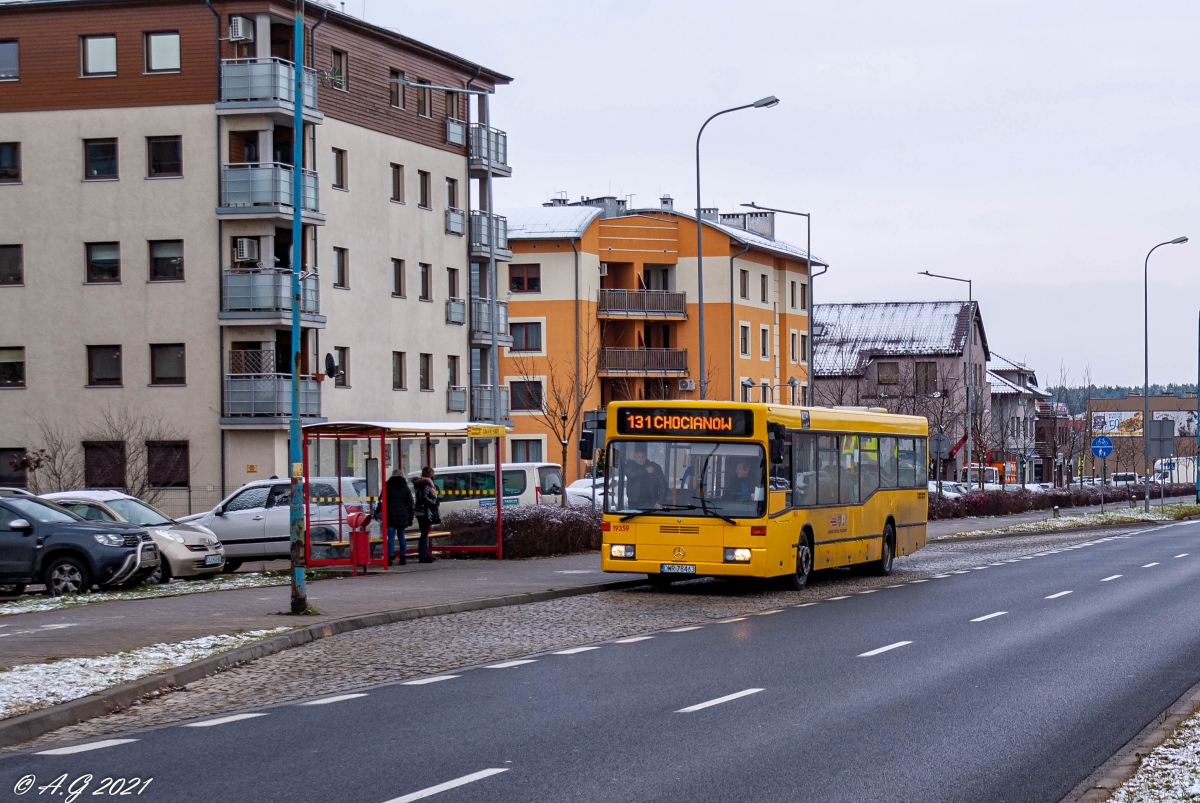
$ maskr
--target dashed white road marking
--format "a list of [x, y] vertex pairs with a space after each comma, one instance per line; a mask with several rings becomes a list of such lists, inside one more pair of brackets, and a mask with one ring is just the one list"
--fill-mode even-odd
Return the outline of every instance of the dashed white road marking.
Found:
[[186, 723], [182, 727], [210, 727], [260, 717], [266, 716], [266, 713], [244, 713], [198, 722]]
[[1005, 565], [1003, 562], [999, 562], [990, 564], [988, 565], [993, 566], [997, 567]]
[[781, 609], [773, 609], [771, 610], [761, 611], [754, 614], [755, 615], [770, 615], [780, 613], [784, 611]]
[[971, 570], [977, 571], [986, 569], [989, 566], [979, 566], [977, 567], [973, 567], [973, 569]]
[[596, 646], [586, 646], [582, 647], [578, 647], [554, 652], [555, 655], [573, 655], [585, 652], [600, 649]]
[[1180, 554], [1173, 557], [1175, 558], [1180, 558], [1188, 556], [1189, 553], [1182, 553]]
[[806, 603], [798, 604], [793, 607], [808, 607], [813, 606], [818, 604], [818, 602], [808, 602]]
[[860, 654], [856, 657], [872, 657], [900, 647], [902, 647], [914, 643], [911, 641], [901, 641]]
[[1149, 568], [1155, 566], [1160, 564], [1157, 562], [1152, 562], [1142, 566], [1142, 568]]
[[723, 620], [721, 620], [717, 623], [733, 623], [738, 622], [745, 621], [746, 617], [742, 616], [743, 617], [736, 617], [730, 618]]
[[1028, 555], [1024, 556], [1021, 556], [1021, 560], [1033, 559], [1034, 556]]
[[940, 574], [932, 576], [932, 579], [939, 579], [946, 578], [952, 576], [949, 574]]
[[904, 584], [893, 584], [895, 585], [891, 585], [884, 587], [890, 589], [899, 588], [903, 587]]
[[485, 668], [492, 669], [505, 669], [536, 662], [536, 659], [520, 659], [500, 663], [488, 666]]
[[137, 741], [137, 739], [110, 739], [84, 744], [52, 749], [38, 752], [36, 755], [46, 755], [53, 756], [68, 755], [106, 748]]
[[855, 593], [862, 595], [873, 593], [875, 593], [880, 589], [870, 589], [862, 591], [858, 592]]
[[957, 570], [952, 573], [954, 574], [964, 574], [969, 573], [970, 570]]
[[1069, 590], [1068, 591], [1064, 591], [1053, 594], [1044, 598], [1046, 599], [1054, 599], [1065, 596], [1073, 592]]
[[837, 596], [831, 597], [826, 599], [826, 601], [834, 601], [846, 599], [848, 598], [848, 595]]
[[439, 675], [435, 676], [427, 677], [404, 682], [400, 685], [424, 685], [448, 680], [460, 677], [457, 675]]
[[765, 690], [761, 688], [750, 688], [742, 691], [711, 700], [677, 710], [676, 713], [690, 713], [754, 694]]
[[324, 705], [368, 696], [366, 693], [350, 693], [301, 703], [301, 705], [308, 706]]
[[702, 629], [702, 626], [687, 626], [685, 627], [677, 628], [668, 630], [667, 632], [676, 633], [680, 633], [692, 631]]
[[637, 636], [617, 640], [613, 643], [621, 644], [625, 644], [638, 642], [653, 639], [653, 636]]
[[462, 786], [508, 771], [509, 768], [489, 768], [449, 781], [390, 800], [385, 803], [410, 803]]
[[928, 582], [928, 579], [919, 579], [917, 580], [909, 581], [910, 585], [911, 584], [923, 583]]
[[1010, 559], [1003, 562], [1007, 564], [1018, 563], [1019, 561], [1015, 559]]
[[1101, 582], [1106, 582], [1117, 579], [1124, 575], [1116, 574], [1105, 578], [1102, 578]]
[[969, 620], [972, 622], [981, 622], [1008, 614], [1006, 611], [1001, 611], [986, 615], [976, 618]]

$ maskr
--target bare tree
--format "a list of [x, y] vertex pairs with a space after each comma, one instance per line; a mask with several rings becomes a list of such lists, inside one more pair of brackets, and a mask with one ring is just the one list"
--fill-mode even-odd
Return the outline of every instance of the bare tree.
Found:
[[41, 445], [27, 451], [24, 460], [19, 467], [25, 469], [29, 490], [37, 494], [78, 489], [84, 486], [84, 465], [80, 439], [69, 436], [62, 427], [45, 418], [35, 418], [39, 433]]

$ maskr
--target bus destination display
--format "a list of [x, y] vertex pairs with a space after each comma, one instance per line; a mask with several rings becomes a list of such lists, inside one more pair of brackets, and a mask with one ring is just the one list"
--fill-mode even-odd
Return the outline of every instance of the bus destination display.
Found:
[[617, 428], [618, 433], [629, 435], [667, 435], [749, 437], [753, 435], [753, 414], [751, 410], [675, 409], [655, 409], [640, 408], [619, 410]]

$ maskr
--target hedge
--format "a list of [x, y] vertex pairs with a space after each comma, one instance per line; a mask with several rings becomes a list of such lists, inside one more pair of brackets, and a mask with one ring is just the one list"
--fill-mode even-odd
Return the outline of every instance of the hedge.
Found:
[[[941, 519], [1005, 515], [1051, 509], [1056, 506], [1062, 508], [1095, 506], [1101, 504], [1100, 487], [1058, 488], [1038, 493], [1026, 489], [1012, 490], [975, 490], [956, 498], [938, 497], [934, 491], [929, 493], [929, 519]], [[1105, 504], [1126, 502], [1130, 499], [1142, 499], [1143, 486], [1105, 487], [1104, 500]], [[1165, 491], [1168, 498], [1175, 496], [1194, 496], [1197, 490], [1193, 484], [1167, 484]], [[1162, 486], [1152, 486], [1151, 500], [1158, 498]]]
[[[505, 558], [543, 557], [599, 550], [601, 545], [600, 512], [588, 508], [535, 505], [503, 508], [502, 520], [503, 553]], [[482, 507], [450, 512], [444, 516], [441, 528], [450, 531], [453, 535], [437, 540], [440, 545], [493, 545], [495, 541], [495, 507]]]

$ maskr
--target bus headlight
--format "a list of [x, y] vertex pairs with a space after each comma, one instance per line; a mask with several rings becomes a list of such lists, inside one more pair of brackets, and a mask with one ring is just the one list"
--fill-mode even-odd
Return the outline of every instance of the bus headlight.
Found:
[[618, 559], [633, 559], [635, 556], [635, 549], [634, 545], [624, 545], [614, 544], [610, 546], [610, 557]]
[[746, 548], [724, 548], [724, 562], [747, 563], [751, 561], [751, 550]]

